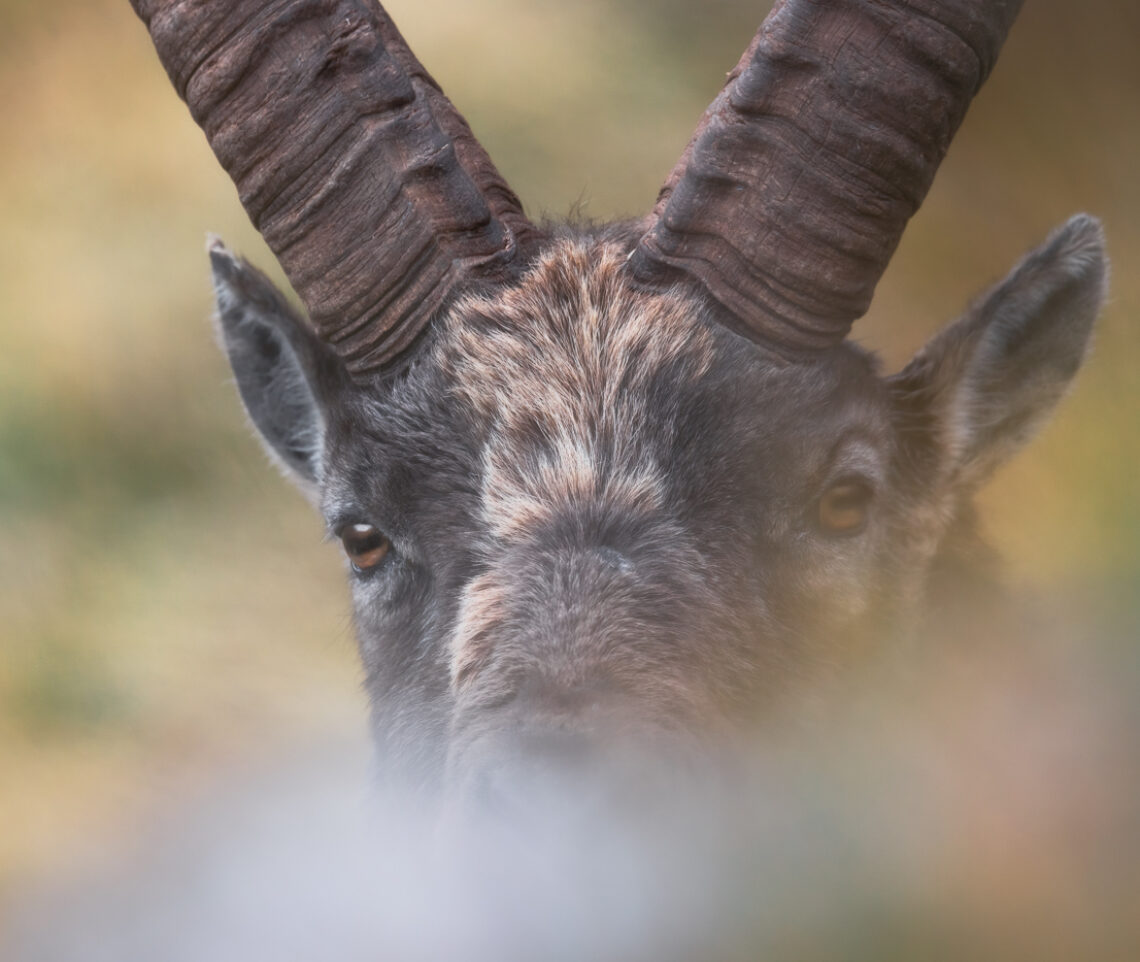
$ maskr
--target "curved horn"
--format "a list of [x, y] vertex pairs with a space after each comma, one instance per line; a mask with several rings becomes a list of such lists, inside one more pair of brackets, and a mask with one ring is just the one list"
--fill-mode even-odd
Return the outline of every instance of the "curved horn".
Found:
[[653, 224], [630, 259], [636, 277], [658, 286], [686, 276], [700, 283], [737, 324], [759, 339], [794, 349], [820, 349], [841, 340], [864, 312], [911, 215], [921, 203], [973, 96], [988, 76], [1022, 0], [785, 0], [779, 2], [702, 120], [688, 148], [662, 190]]
[[538, 235], [514, 196], [453, 106], [415, 58], [383, 8], [369, 0], [131, 0], [147, 26], [164, 67], [238, 189], [242, 203], [306, 305], [318, 331], [357, 376], [370, 374], [402, 352], [461, 283], [472, 280], [506, 280], [517, 268], [516, 255]]

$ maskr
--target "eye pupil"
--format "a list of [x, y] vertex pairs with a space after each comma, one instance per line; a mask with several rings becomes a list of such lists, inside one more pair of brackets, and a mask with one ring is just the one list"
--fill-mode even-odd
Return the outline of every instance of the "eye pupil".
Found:
[[819, 504], [819, 522], [824, 531], [838, 535], [852, 535], [861, 532], [866, 524], [871, 491], [867, 485], [859, 482], [844, 482], [835, 485], [825, 493]]
[[362, 571], [374, 568], [380, 564], [389, 552], [390, 542], [376, 527], [366, 524], [353, 524], [344, 529], [341, 536], [344, 549], [353, 566]]

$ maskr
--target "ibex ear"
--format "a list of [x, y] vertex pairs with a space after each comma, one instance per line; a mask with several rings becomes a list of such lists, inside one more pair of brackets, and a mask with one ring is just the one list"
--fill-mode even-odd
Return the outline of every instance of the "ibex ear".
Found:
[[1093, 324], [1105, 298], [1108, 269], [1101, 224], [1089, 215], [1078, 215], [1058, 229], [964, 316], [934, 337], [890, 384], [909, 441], [925, 445], [956, 482], [968, 487], [978, 485], [1035, 433], [1060, 400], [1086, 356]]
[[265, 275], [227, 249], [218, 239], [210, 239], [208, 246], [216, 297], [219, 335], [234, 373], [242, 400], [270, 455], [313, 501], [322, 476], [322, 459], [325, 430], [324, 401], [328, 391], [328, 351]]

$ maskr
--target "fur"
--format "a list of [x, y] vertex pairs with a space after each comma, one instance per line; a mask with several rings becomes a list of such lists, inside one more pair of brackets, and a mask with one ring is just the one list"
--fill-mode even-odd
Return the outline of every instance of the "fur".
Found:
[[[881, 378], [873, 357], [849, 343], [799, 359], [784, 358], [716, 322], [702, 293], [682, 286], [664, 293], [640, 290], [627, 271], [631, 230], [562, 231], [515, 284], [462, 297], [440, 318], [409, 363], [366, 386], [353, 383], [264, 277], [227, 253], [212, 251], [223, 336], [247, 410], [270, 450], [304, 484], [315, 488], [333, 534], [346, 524], [368, 523], [385, 532], [393, 546], [378, 569], [350, 575], [378, 747], [391, 775], [437, 792], [483, 793], [501, 770], [569, 738], [603, 756], [618, 742], [693, 744], [709, 733], [739, 730], [874, 652], [918, 620], [933, 580], [960, 580], [983, 557], [969, 500], [978, 484], [1046, 419], [1084, 359], [1092, 323], [1104, 295], [1105, 262], [1098, 224], [1076, 217], [893, 378]], [[865, 526], [842, 536], [821, 526], [820, 501], [833, 486], [854, 483], [867, 493]]]

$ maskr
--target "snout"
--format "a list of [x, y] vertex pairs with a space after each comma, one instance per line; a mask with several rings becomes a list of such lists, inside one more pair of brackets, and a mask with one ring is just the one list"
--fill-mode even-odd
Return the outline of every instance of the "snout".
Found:
[[690, 725], [670, 726], [631, 702], [629, 693], [610, 685], [589, 684], [559, 689], [537, 685], [524, 686], [507, 704], [473, 718], [459, 719], [448, 767], [448, 785], [452, 806], [466, 814], [500, 820], [516, 826], [553, 825], [569, 820], [626, 818], [671, 796], [679, 783], [692, 778], [696, 760], [701, 756]]
[[485, 738], [473, 745], [469, 756], [457, 769], [458, 802], [482, 814], [515, 822], [531, 820], [544, 811], [550, 812], [571, 796], [580, 804], [609, 780], [609, 766], [604, 745], [586, 732], [533, 725], [527, 729]]
[[450, 797], [463, 807], [520, 819], [543, 818], [565, 806], [579, 812], [602, 808], [630, 810], [662, 793], [693, 756], [693, 741], [720, 729], [723, 685], [717, 683], [709, 650], [724, 634], [710, 599], [711, 583], [699, 565], [668, 565], [655, 549], [667, 536], [678, 544], [686, 534], [670, 525], [644, 523], [607, 539], [604, 527], [583, 525], [560, 531], [553, 547], [540, 539], [513, 544], [465, 588], [451, 650], [452, 715], [448, 743], [447, 789]]

